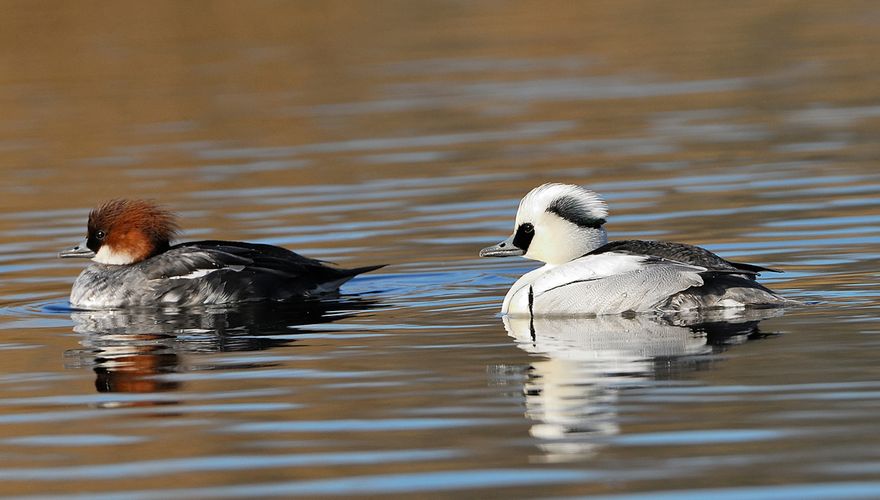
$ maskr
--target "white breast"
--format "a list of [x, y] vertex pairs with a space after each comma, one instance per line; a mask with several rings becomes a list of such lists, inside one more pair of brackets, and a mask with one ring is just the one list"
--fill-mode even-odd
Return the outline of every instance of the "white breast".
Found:
[[559, 266], [546, 266], [526, 274], [511, 287], [502, 306], [502, 313], [514, 316], [562, 316], [608, 314], [617, 314], [628, 311], [650, 311], [670, 296], [693, 286], [699, 286], [704, 283], [698, 273], [706, 270], [705, 268], [672, 262], [646, 264], [647, 257], [611, 252], [597, 255], [589, 255]]

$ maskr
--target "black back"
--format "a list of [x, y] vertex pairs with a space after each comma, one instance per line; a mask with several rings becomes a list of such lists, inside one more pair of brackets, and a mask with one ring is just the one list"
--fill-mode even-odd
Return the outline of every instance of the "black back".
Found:
[[586, 254], [593, 255], [610, 252], [624, 253], [649, 256], [704, 267], [710, 271], [721, 272], [736, 272], [749, 275], [755, 275], [760, 272], [766, 271], [771, 272], [782, 272], [777, 270], [765, 267], [728, 261], [703, 248], [687, 244], [663, 241], [629, 240], [622, 240], [608, 243]]

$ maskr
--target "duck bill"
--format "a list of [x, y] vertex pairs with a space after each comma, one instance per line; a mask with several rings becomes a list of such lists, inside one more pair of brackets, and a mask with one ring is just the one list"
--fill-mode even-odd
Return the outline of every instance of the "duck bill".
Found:
[[487, 247], [480, 250], [479, 255], [481, 257], [499, 257], [520, 256], [524, 255], [524, 251], [513, 244], [514, 235], [494, 246]]
[[79, 244], [71, 248], [61, 251], [58, 256], [61, 258], [91, 258], [95, 257], [95, 253], [88, 248], [86, 238]]

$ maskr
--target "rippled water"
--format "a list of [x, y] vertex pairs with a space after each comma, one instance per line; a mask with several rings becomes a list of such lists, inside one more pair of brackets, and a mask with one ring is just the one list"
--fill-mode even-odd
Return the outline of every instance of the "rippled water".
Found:
[[[0, 188], [0, 494], [11, 497], [166, 498], [338, 496], [720, 498], [880, 498], [880, 340], [878, 266], [880, 235], [880, 85], [880, 10], [872, 4], [654, 3], [386, 3], [257, 4], [245, 10], [236, 3], [107, 6], [99, 15], [70, 2], [9, 4], [0, 60]], [[610, 237], [667, 239], [699, 244], [730, 258], [786, 270], [762, 281], [808, 306], [722, 318], [607, 318], [535, 322], [533, 329], [497, 315], [508, 285], [536, 264], [520, 259], [479, 260], [477, 250], [509, 234], [518, 201], [530, 188], [549, 180], [585, 184], [608, 198]], [[106, 197], [153, 197], [181, 213], [185, 239], [236, 239], [272, 243], [345, 265], [390, 264], [347, 284], [340, 299], [305, 308], [255, 307], [200, 311], [74, 312], [66, 296], [83, 263], [54, 258], [57, 251], [81, 239], [88, 209]]]

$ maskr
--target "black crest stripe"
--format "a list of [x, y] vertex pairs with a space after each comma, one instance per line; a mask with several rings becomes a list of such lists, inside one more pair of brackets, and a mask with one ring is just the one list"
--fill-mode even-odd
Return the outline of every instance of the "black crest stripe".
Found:
[[548, 213], [552, 213], [560, 217], [581, 227], [590, 228], [598, 228], [606, 223], [606, 219], [593, 217], [589, 210], [576, 198], [571, 196], [563, 196], [553, 201], [546, 210]]

